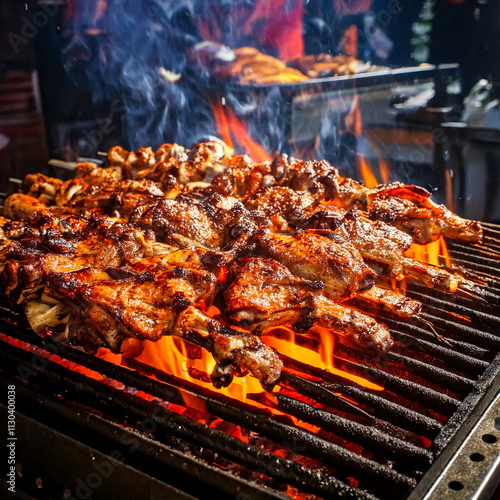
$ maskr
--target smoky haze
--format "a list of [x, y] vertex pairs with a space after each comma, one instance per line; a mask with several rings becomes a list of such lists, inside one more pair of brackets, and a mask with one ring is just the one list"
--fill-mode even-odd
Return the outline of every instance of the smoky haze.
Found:
[[203, 82], [198, 81], [198, 86], [192, 86], [186, 73], [187, 61], [186, 55], [190, 48], [200, 41], [197, 29], [192, 20], [196, 9], [196, 1], [112, 0], [105, 2], [89, 2], [78, 0], [74, 4], [76, 12], [71, 21], [71, 36], [66, 37], [62, 51], [64, 64], [69, 76], [90, 95], [96, 116], [113, 122], [107, 126], [108, 133], [127, 147], [135, 149], [147, 145], [155, 147], [166, 141], [190, 144], [206, 139], [216, 132], [210, 106], [202, 94]]

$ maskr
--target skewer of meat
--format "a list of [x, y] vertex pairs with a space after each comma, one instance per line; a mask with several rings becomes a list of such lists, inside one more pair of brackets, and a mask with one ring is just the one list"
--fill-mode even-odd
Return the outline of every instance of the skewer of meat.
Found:
[[408, 318], [420, 311], [421, 305], [416, 301], [411, 300], [400, 294], [383, 289], [375, 289], [371, 292], [360, 293], [374, 285], [375, 273], [365, 264], [361, 255], [344, 237], [338, 244], [334, 238], [310, 231], [301, 235], [281, 235], [268, 231], [261, 231], [269, 227], [255, 222], [255, 218], [234, 198], [222, 197], [212, 194], [211, 203], [202, 204], [186, 196], [181, 201], [163, 198], [155, 200], [153, 204], [139, 206], [130, 219], [134, 225], [153, 230], [167, 243], [175, 245], [203, 245], [207, 248], [222, 249], [231, 252], [233, 259], [254, 250], [252, 237], [260, 229], [261, 233], [258, 242], [267, 254], [285, 264], [296, 274], [307, 279], [322, 279], [328, 284], [324, 291], [328, 297], [334, 300], [349, 298], [356, 294], [363, 300], [385, 306], [394, 313]]
[[234, 278], [224, 294], [226, 315], [237, 324], [260, 333], [273, 326], [286, 325], [294, 327], [300, 331], [306, 331], [313, 326], [320, 326], [334, 331], [350, 338], [363, 347], [380, 352], [387, 352], [392, 345], [393, 341], [386, 327], [367, 315], [336, 303], [320, 294], [325, 284], [320, 280], [305, 280], [294, 275], [282, 264], [274, 260], [254, 257], [244, 259], [234, 272]]
[[[312, 263], [304, 258], [304, 264], [308, 263], [310, 272], [318, 273], [328, 284], [328, 293], [336, 298], [349, 297], [354, 294], [356, 290], [370, 286], [374, 273], [366, 267], [359, 257], [348, 252], [333, 244], [327, 239], [314, 234], [300, 236], [295, 239], [277, 235], [268, 234], [260, 239], [269, 252], [275, 252], [279, 258], [279, 252], [288, 253], [286, 249], [279, 246], [287, 243], [300, 250], [306, 251], [306, 246], [316, 246], [316, 257]], [[77, 246], [77, 255], [66, 255], [63, 259], [62, 268], [68, 271], [79, 268], [74, 266], [90, 265], [94, 268], [102, 268], [121, 265], [119, 259], [104, 261], [100, 260], [103, 247], [109, 247], [110, 243], [99, 230], [95, 230], [95, 239], [90, 242], [85, 241]], [[190, 237], [189, 228], [191, 228], [193, 238], [197, 237], [209, 247], [209, 233], [205, 233], [203, 228], [210, 229], [214, 232], [210, 224], [205, 224], [188, 211], [189, 207], [175, 203], [176, 212], [168, 211], [163, 213], [161, 218], [157, 213], [151, 217], [151, 227], [154, 220], [158, 229], [161, 225], [160, 221], [165, 220], [175, 225], [176, 217], [179, 217], [177, 230], [186, 238]], [[56, 256], [43, 256], [40, 260], [44, 265], [45, 274], [54, 272], [54, 268], [49, 265]], [[224, 254], [224, 266], [228, 265], [235, 257], [234, 251]], [[128, 258], [139, 258], [145, 256], [134, 249], [128, 249]], [[244, 218], [237, 221], [245, 226], [241, 229], [251, 234]], [[135, 221], [137, 225], [147, 226], [144, 230], [148, 232], [149, 228], [144, 219]], [[285, 259], [285, 263], [292, 266], [300, 266], [296, 258], [294, 262]], [[221, 241], [215, 240], [212, 246], [217, 249]], [[163, 199], [161, 206], [165, 210], [165, 203], [174, 201]], [[223, 237], [225, 232], [221, 229], [219, 233], [215, 232], [216, 236]], [[347, 323], [343, 327], [347, 333], [349, 327]], [[359, 281], [366, 280], [363, 285], [359, 287]], [[170, 247], [164, 245], [165, 252], [169, 251]], [[233, 225], [232, 231], [241, 231]], [[358, 336], [360, 328], [352, 334]], [[10, 267], [14, 268], [17, 264], [10, 263]], [[14, 275], [13, 268], [8, 274]], [[195, 244], [192, 239], [190, 247]], [[222, 203], [228, 200], [218, 200]], [[140, 230], [134, 230], [140, 234]], [[179, 266], [185, 265], [180, 262]], [[134, 225], [130, 229], [138, 226]]]
[[[124, 338], [156, 340], [162, 335], [176, 335], [202, 346], [213, 354], [218, 364], [213, 376], [214, 384], [220, 386], [229, 384], [233, 375], [241, 375], [249, 371], [260, 380], [265, 387], [270, 387], [279, 379], [282, 363], [272, 349], [250, 334], [234, 330], [220, 321], [209, 317], [195, 306], [200, 302], [211, 304], [217, 292], [217, 275], [207, 268], [220, 265], [221, 260], [201, 249], [179, 250], [156, 244], [152, 233], [135, 228], [124, 222], [102, 219], [83, 220], [75, 217], [61, 220], [44, 216], [36, 235], [29, 229], [10, 242], [6, 259], [4, 276], [7, 294], [11, 300], [22, 303], [32, 328], [41, 335], [51, 332], [58, 334], [59, 339], [82, 346], [94, 352], [98, 347], [106, 347], [118, 353]], [[30, 238], [31, 252], [26, 246], [26, 238]], [[163, 252], [163, 257], [150, 257]]]
[[[286, 187], [272, 186], [258, 192], [246, 201], [246, 205], [253, 209], [258, 207], [270, 216], [274, 214], [277, 227], [282, 230], [288, 225], [300, 230], [313, 229], [343, 245], [350, 245], [357, 249], [366, 262], [380, 264], [389, 270], [389, 277], [400, 280], [406, 276], [415, 278], [434, 288], [452, 292], [458, 291], [467, 294], [469, 290], [474, 290], [475, 284], [458, 274], [452, 274], [438, 267], [416, 261], [404, 255], [412, 243], [412, 236], [382, 221], [372, 221], [360, 210], [345, 210], [336, 207], [327, 202], [318, 201], [307, 192], [303, 194]], [[276, 219], [280, 215], [282, 219]]]
[[86, 217], [75, 216], [60, 218], [45, 214], [33, 225], [21, 224], [13, 222], [4, 226], [5, 238], [9, 241], [1, 251], [0, 267], [3, 271], [3, 282], [6, 295], [13, 302], [21, 303], [30, 293], [44, 284], [48, 276], [55, 273], [69, 272], [90, 268], [98, 270], [104, 270], [109, 267], [119, 267], [132, 260], [150, 257], [171, 252], [173, 247], [157, 242], [153, 232], [142, 230], [129, 224], [123, 220], [105, 217], [97, 213], [89, 213]]
[[[193, 304], [211, 292], [207, 288], [213, 287], [215, 276], [201, 275], [193, 270], [180, 277], [176, 276], [175, 268], [164, 266], [160, 273], [157, 268], [154, 273], [146, 271], [121, 279], [101, 279], [94, 281], [87, 271], [58, 274], [49, 277], [46, 290], [48, 295], [59, 300], [69, 311], [65, 331], [58, 339], [84, 346], [91, 352], [101, 345], [119, 353], [122, 341], [129, 338], [157, 341], [163, 335], [175, 335], [211, 351], [218, 365], [212, 377], [216, 387], [228, 386], [234, 375], [243, 375], [249, 371], [266, 387], [272, 387], [279, 378], [282, 364], [277, 354], [253, 335], [233, 329], [221, 322], [206, 315]], [[208, 287], [200, 287], [200, 282], [208, 283]]]
[[482, 241], [482, 229], [480, 223], [460, 218], [451, 212], [443, 205], [438, 205], [430, 199], [430, 193], [422, 188], [395, 183], [370, 189], [351, 179], [340, 176], [337, 170], [325, 161], [291, 161], [284, 155], [275, 157], [272, 163], [266, 162], [258, 164], [253, 172], [250, 159], [240, 158], [239, 162], [231, 161], [227, 170], [212, 182], [213, 187], [228, 194], [236, 193], [246, 198], [252, 196], [260, 189], [275, 185], [287, 187], [300, 192], [307, 191], [318, 198], [331, 201], [341, 208], [348, 209], [355, 207], [364, 209], [372, 219], [384, 221], [412, 235], [416, 243], [427, 244], [443, 236], [475, 243]]
[[341, 245], [324, 236], [313, 231], [308, 231], [294, 236], [278, 235], [270, 233], [265, 233], [260, 236], [260, 242], [262, 246], [271, 257], [284, 264], [296, 275], [305, 279], [323, 281], [325, 286], [322, 293], [326, 298], [337, 301], [355, 297], [368, 302], [385, 307], [397, 315], [409, 318], [420, 313], [422, 306], [420, 302], [411, 299], [401, 294], [374, 285], [376, 273], [364, 263], [359, 252], [347, 242]]
[[473, 243], [480, 243], [483, 237], [482, 228], [479, 222], [464, 219], [454, 214], [443, 205], [436, 204], [430, 198], [431, 194], [425, 189], [411, 185], [410, 186], [397, 182], [372, 189], [366, 188], [352, 181], [339, 178], [339, 202], [345, 207], [350, 207], [355, 204], [365, 209], [372, 219], [384, 221], [410, 234], [416, 243], [425, 244], [435, 241], [442, 236]]
[[213, 141], [195, 144], [190, 151], [176, 144], [164, 144], [154, 152], [149, 148], [142, 148], [135, 152], [129, 152], [118, 146], [111, 148], [108, 153], [108, 163], [111, 167], [119, 169], [123, 178], [134, 179], [148, 179], [165, 184], [169, 176], [175, 177], [180, 184], [201, 181], [222, 172], [226, 167], [229, 156], [229, 148], [220, 142]]

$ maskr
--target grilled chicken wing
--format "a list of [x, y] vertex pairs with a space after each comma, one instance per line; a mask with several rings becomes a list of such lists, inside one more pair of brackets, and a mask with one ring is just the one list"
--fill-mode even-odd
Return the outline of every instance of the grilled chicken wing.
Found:
[[382, 221], [369, 219], [362, 210], [346, 210], [333, 206], [330, 202], [319, 201], [308, 192], [298, 192], [284, 186], [272, 186], [258, 192], [245, 201], [246, 205], [255, 209], [259, 208], [271, 219], [278, 230], [285, 231], [290, 227], [301, 230], [306, 229], [313, 229], [341, 244], [351, 245], [357, 249], [367, 263], [375, 263], [383, 265], [389, 271], [388, 275], [393, 278], [401, 279], [405, 276], [417, 278], [432, 287], [453, 292], [463, 286], [469, 289], [474, 289], [474, 284], [458, 274], [452, 274], [438, 267], [416, 261], [405, 256], [405, 251], [409, 248], [413, 241], [410, 235]]
[[[195, 303], [213, 294], [216, 280], [215, 275], [199, 269], [182, 270], [159, 261], [151, 261], [152, 271], [145, 271], [146, 265], [142, 262], [140, 272], [129, 277], [119, 279], [89, 280], [89, 273], [84, 272], [55, 274], [48, 278], [47, 289], [48, 295], [61, 301], [70, 311], [63, 337], [67, 342], [85, 346], [89, 351], [103, 345], [118, 353], [124, 339], [131, 337], [155, 341], [165, 335], [179, 336], [210, 351], [219, 365], [213, 375], [214, 384], [219, 387], [229, 385], [233, 375], [241, 375], [250, 372], [267, 387], [273, 386], [280, 376], [282, 364], [276, 353], [257, 338], [247, 333], [234, 330], [223, 323], [207, 316], [195, 307]], [[132, 267], [130, 271], [139, 271]]]
[[421, 244], [427, 244], [444, 236], [474, 243], [482, 242], [482, 227], [478, 222], [466, 220], [455, 215], [443, 205], [439, 205], [433, 202], [428, 191], [420, 187], [404, 185], [398, 182], [372, 189], [367, 188], [351, 180], [338, 177], [338, 196], [335, 201], [341, 206], [350, 208], [356, 204], [366, 210], [373, 219], [386, 222], [410, 234], [415, 242]]
[[290, 162], [285, 155], [277, 155], [272, 163], [259, 164], [256, 170], [260, 175], [251, 174], [251, 182], [243, 180], [250, 176], [244, 174], [250, 169], [246, 162], [232, 163], [228, 169], [216, 183], [217, 187], [225, 185], [238, 184], [238, 196], [250, 197], [260, 189], [275, 185], [291, 188], [295, 191], [303, 192], [307, 191], [319, 198], [334, 201], [340, 208], [350, 209], [356, 206], [365, 210], [372, 219], [384, 221], [409, 233], [416, 243], [424, 244], [434, 241], [442, 236], [454, 238], [475, 243], [482, 241], [482, 228], [478, 222], [465, 220], [453, 214], [443, 205], [438, 205], [430, 199], [430, 193], [424, 189], [413, 186], [406, 186], [399, 182], [370, 189], [351, 179], [340, 176], [337, 170], [325, 161], [298, 161]]
[[334, 300], [353, 296], [359, 291], [372, 287], [376, 275], [365, 263], [357, 250], [348, 245], [339, 245], [322, 235], [307, 231], [303, 233], [291, 236], [265, 232], [259, 235], [259, 243], [270, 257], [282, 263], [296, 275], [302, 278], [310, 280], [322, 280], [325, 286], [324, 296]]
[[51, 216], [42, 217], [36, 224], [36, 230], [29, 227], [20, 227], [6, 228], [5, 232], [10, 241], [3, 254], [5, 260], [4, 269], [4, 282], [6, 295], [13, 301], [20, 302], [35, 288], [44, 283], [47, 277], [52, 274], [91, 268], [102, 270], [108, 267], [118, 267], [129, 261], [172, 251], [171, 247], [156, 242], [152, 232], [144, 231], [123, 221], [90, 214], [88, 217], [70, 217], [61, 219]]
[[239, 325], [250, 328], [254, 332], [261, 332], [272, 326], [287, 325], [308, 329], [312, 326], [319, 326], [333, 330], [352, 339], [363, 347], [382, 352], [389, 350], [393, 343], [392, 339], [387, 328], [368, 316], [338, 304], [317, 293], [325, 287], [321, 280], [311, 281], [295, 277], [284, 265], [271, 259], [257, 258], [248, 258], [236, 269], [234, 281], [224, 294], [227, 318]]

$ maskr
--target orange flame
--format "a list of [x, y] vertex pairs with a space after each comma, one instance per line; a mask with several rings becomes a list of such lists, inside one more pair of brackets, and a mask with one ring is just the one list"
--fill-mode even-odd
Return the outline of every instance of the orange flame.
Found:
[[[156, 342], [144, 341], [142, 351], [135, 359], [140, 362], [209, 390], [215, 390], [212, 385], [210, 375], [214, 370], [216, 363], [214, 359], [207, 351], [177, 337], [164, 336]], [[296, 334], [287, 328], [281, 327], [267, 330], [261, 339], [288, 357], [292, 358], [351, 380], [363, 386], [380, 391], [384, 388], [362, 377], [356, 376], [335, 367], [333, 354], [334, 350], [334, 335], [332, 331], [320, 328], [311, 329], [310, 333], [318, 337], [319, 344], [316, 350], [298, 345], [296, 341]], [[235, 377], [233, 381], [228, 387], [216, 390], [221, 394], [248, 404], [255, 405], [255, 395], [263, 393], [263, 389], [257, 379], [250, 375], [242, 377]], [[271, 335], [278, 330], [281, 335], [277, 337]], [[193, 403], [187, 400], [186, 405], [192, 407]]]
[[378, 187], [379, 183], [376, 178], [372, 169], [365, 157], [361, 156], [357, 156], [358, 165], [358, 169], [359, 175], [363, 181], [366, 187], [371, 188]]
[[388, 183], [390, 178], [390, 168], [386, 161], [384, 159], [380, 158], [379, 159], [379, 168], [381, 177], [384, 184]]
[[300, 345], [295, 341], [298, 334], [287, 328], [279, 327], [280, 332], [285, 334], [278, 336], [271, 336], [276, 329], [271, 329], [264, 332], [263, 339], [267, 345], [274, 347], [277, 351], [291, 358], [342, 377], [347, 378], [364, 387], [375, 390], [383, 390], [383, 387], [370, 381], [362, 377], [346, 372], [335, 367], [334, 354], [334, 332], [320, 327], [315, 327], [308, 331], [308, 336], [313, 335], [317, 336], [320, 341], [318, 349], [314, 350], [308, 348]]
[[227, 105], [224, 106], [218, 102], [212, 100], [212, 104], [215, 122], [222, 140], [234, 150], [234, 143], [240, 145], [244, 150], [255, 161], [269, 161], [272, 159], [263, 148], [249, 136], [245, 125]]

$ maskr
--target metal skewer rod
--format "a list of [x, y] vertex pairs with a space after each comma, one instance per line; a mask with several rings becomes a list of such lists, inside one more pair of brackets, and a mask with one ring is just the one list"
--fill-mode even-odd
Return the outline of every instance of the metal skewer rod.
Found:
[[76, 166], [76, 162], [68, 162], [60, 160], [54, 159], [49, 159], [48, 164], [55, 167], [62, 168], [68, 170], [75, 170]]
[[14, 178], [9, 178], [8, 181], [14, 184], [22, 185], [23, 183], [24, 182], [20, 179]]
[[102, 165], [103, 161], [104, 160], [94, 158], [86, 157], [79, 157], [77, 160], [77, 162], [88, 162], [93, 163], [98, 165]]

